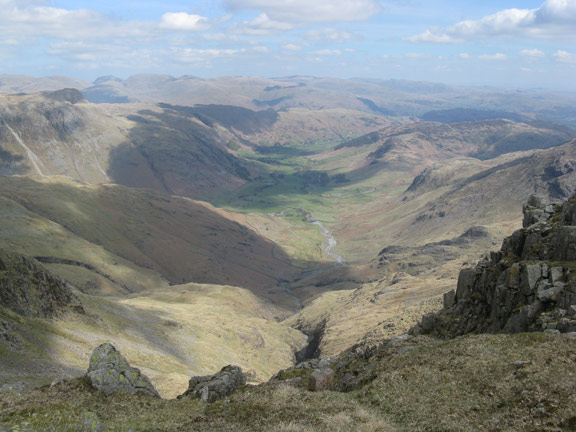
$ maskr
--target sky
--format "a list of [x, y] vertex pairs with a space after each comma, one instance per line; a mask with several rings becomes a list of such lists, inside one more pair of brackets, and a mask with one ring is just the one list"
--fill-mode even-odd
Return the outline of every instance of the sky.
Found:
[[123, 78], [139, 73], [161, 73], [175, 76], [192, 75], [203, 77], [238, 76], [274, 77], [304, 75], [347, 78], [358, 77], [442, 82], [452, 84], [576, 91], [576, 0], [201, 0], [195, 1], [161, 0], [0, 0], [0, 74], [25, 74], [35, 76], [64, 75], [92, 81], [100, 76], [111, 75]]

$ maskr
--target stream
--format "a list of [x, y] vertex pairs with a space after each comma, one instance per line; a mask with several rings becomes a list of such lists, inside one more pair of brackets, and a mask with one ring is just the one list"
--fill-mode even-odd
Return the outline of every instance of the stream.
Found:
[[[306, 278], [323, 273], [332, 268], [342, 266], [346, 264], [344, 258], [333, 250], [337, 244], [337, 241], [326, 226], [320, 221], [313, 219], [310, 213], [306, 213], [307, 220], [309, 224], [319, 226], [324, 239], [320, 247], [326, 254], [335, 261], [329, 266], [323, 269], [312, 270], [304, 272], [297, 277], [293, 282], [299, 281]], [[294, 300], [299, 310], [303, 308], [302, 304], [299, 298], [292, 294], [290, 286], [288, 282], [283, 282], [281, 285], [286, 295]]]
[[326, 253], [328, 255], [334, 259], [335, 263], [339, 266], [345, 264], [344, 258], [333, 250], [337, 243], [336, 239], [330, 232], [328, 228], [320, 221], [312, 219], [310, 213], [307, 213], [308, 223], [319, 226], [323, 235], [325, 239], [321, 246], [321, 247]]

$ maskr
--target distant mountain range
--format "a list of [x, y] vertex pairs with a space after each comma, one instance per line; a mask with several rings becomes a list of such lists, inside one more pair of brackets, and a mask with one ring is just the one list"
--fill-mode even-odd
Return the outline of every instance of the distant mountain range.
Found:
[[435, 83], [374, 79], [340, 79], [298, 76], [277, 78], [239, 77], [225, 77], [206, 79], [194, 76], [175, 77], [167, 75], [143, 74], [123, 79], [112, 76], [99, 77], [93, 83], [60, 76], [37, 78], [21, 75], [0, 75], [0, 92], [13, 93], [31, 93], [69, 88], [80, 89], [88, 100], [95, 103], [128, 103], [132, 102], [155, 103], [162, 102], [178, 105], [214, 104], [239, 106], [256, 110], [272, 108], [282, 110], [293, 108], [320, 109], [347, 109], [379, 115], [408, 116], [422, 116], [426, 120], [449, 122], [504, 118], [516, 121], [523, 119], [550, 121], [576, 127], [575, 94], [563, 94], [534, 90], [507, 90], [479, 87], [461, 87]]

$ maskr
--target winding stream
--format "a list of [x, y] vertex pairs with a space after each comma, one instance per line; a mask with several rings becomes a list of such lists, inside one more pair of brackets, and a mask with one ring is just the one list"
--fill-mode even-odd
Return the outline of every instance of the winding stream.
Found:
[[[342, 266], [346, 264], [344, 258], [333, 250], [337, 243], [337, 241], [326, 226], [320, 221], [312, 219], [311, 213], [306, 213], [307, 220], [309, 224], [319, 226], [324, 239], [324, 240], [320, 247], [329, 257], [333, 258], [334, 262], [329, 266], [323, 269], [319, 269], [303, 272], [293, 281], [295, 282], [316, 275], [321, 274], [332, 268]], [[303, 306], [299, 298], [293, 294], [289, 282], [284, 282], [280, 285], [283, 289], [285, 294], [292, 299], [300, 310]]]
[[336, 239], [330, 232], [328, 228], [320, 221], [312, 219], [310, 213], [307, 213], [308, 223], [319, 226], [323, 235], [325, 239], [321, 246], [328, 256], [332, 257], [337, 265], [341, 265], [345, 264], [344, 258], [333, 250], [337, 243]]

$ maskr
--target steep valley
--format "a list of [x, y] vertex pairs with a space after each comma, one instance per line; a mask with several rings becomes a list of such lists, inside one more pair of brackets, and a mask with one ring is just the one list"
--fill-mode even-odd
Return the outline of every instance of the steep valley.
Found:
[[[55, 378], [81, 376], [93, 347], [110, 341], [149, 377], [163, 398], [181, 395], [190, 376], [211, 374], [228, 364], [240, 365], [252, 383], [264, 383], [275, 373], [309, 357], [329, 357], [351, 350], [378, 350], [382, 342], [408, 332], [424, 315], [442, 308], [442, 295], [456, 285], [459, 271], [501, 245], [503, 239], [521, 226], [523, 205], [532, 193], [563, 200], [576, 191], [576, 133], [565, 125], [551, 124], [538, 114], [563, 100], [525, 98], [519, 115], [494, 111], [440, 111], [419, 120], [426, 106], [439, 109], [455, 103], [462, 89], [423, 95], [429, 104], [412, 102], [402, 82], [341, 81], [299, 77], [282, 80], [204, 79], [141, 76], [122, 81], [110, 77], [63, 91], [51, 79], [42, 84], [14, 76], [4, 82], [14, 91], [46, 85], [43, 93], [0, 95], [0, 248], [63, 281], [84, 310], [68, 309], [51, 317], [27, 316], [7, 300], [0, 305], [0, 386], [49, 384]], [[481, 90], [471, 92], [467, 103], [485, 98], [490, 109], [506, 109]], [[425, 358], [428, 349], [443, 353], [451, 348], [424, 340], [416, 349]], [[276, 397], [295, 398], [299, 390], [278, 388]], [[494, 352], [501, 350], [497, 342], [478, 339]], [[462, 350], [473, 351], [473, 342], [464, 341]], [[378, 417], [369, 410], [353, 416]], [[45, 276], [30, 279], [32, 285]]]

